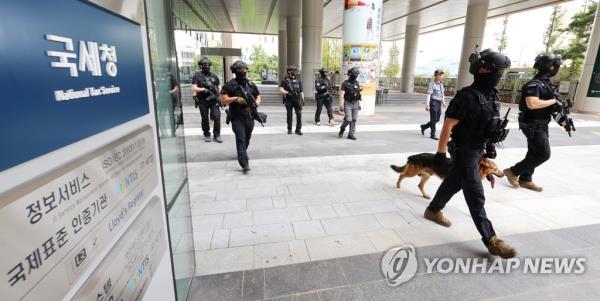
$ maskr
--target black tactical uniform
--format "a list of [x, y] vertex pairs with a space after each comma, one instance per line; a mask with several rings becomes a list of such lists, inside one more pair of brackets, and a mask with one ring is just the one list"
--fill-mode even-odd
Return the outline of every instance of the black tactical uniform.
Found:
[[[247, 149], [249, 145], [254, 125], [254, 120], [249, 109], [248, 105], [234, 102], [229, 104], [229, 111], [232, 128], [236, 138], [236, 145], [238, 162], [245, 172], [249, 170], [249, 159], [247, 153]], [[246, 73], [239, 71], [243, 69], [247, 70], [246, 64], [241, 61], [236, 61], [231, 68], [232, 72], [235, 74], [235, 78], [226, 83], [220, 93], [232, 97], [245, 97], [244, 91], [255, 98], [259, 96], [259, 91], [256, 85], [246, 79]]]
[[330, 80], [327, 75], [327, 71], [323, 67], [319, 71], [321, 77], [315, 81], [315, 85], [317, 106], [315, 116], [315, 123], [320, 126], [320, 117], [323, 105], [325, 105], [327, 112], [329, 120], [329, 124], [332, 125], [333, 120], [332, 99], [332, 89]]
[[[550, 100], [555, 99], [555, 88], [549, 79], [557, 73], [561, 63], [561, 58], [557, 56], [539, 55], [533, 67], [539, 70], [534, 79], [526, 83], [522, 89], [522, 95], [519, 104], [519, 127], [527, 138], [528, 150], [524, 159], [509, 169], [511, 176], [519, 176], [520, 185], [527, 186], [532, 184], [532, 176], [536, 168], [549, 159], [551, 154], [551, 151], [548, 139], [549, 134], [548, 129], [548, 125], [551, 119], [553, 113], [557, 112], [563, 104], [559, 102], [548, 107], [537, 109], [531, 109], [527, 107], [526, 98], [532, 96], [539, 98], [541, 100]], [[537, 189], [541, 190], [541, 186], [533, 185]]]
[[356, 140], [355, 133], [357, 117], [360, 109], [360, 100], [362, 100], [360, 83], [357, 79], [360, 72], [358, 67], [352, 67], [348, 72], [349, 79], [344, 81], [339, 89], [344, 91], [344, 105], [339, 109], [344, 112], [345, 116], [338, 135], [341, 138], [347, 126], [351, 125], [348, 133], [348, 139]]
[[219, 78], [215, 74], [210, 72], [211, 63], [206, 57], [200, 60], [199, 64], [203, 71], [195, 73], [192, 80], [192, 84], [199, 86], [197, 87], [205, 88], [204, 92], [195, 93], [198, 101], [198, 105], [201, 116], [201, 123], [205, 141], [210, 142], [210, 130], [209, 115], [213, 122], [213, 130], [214, 140], [217, 142], [222, 142], [220, 138], [220, 111], [218, 97], [218, 87], [220, 84]]
[[[487, 216], [484, 208], [485, 198], [479, 172], [479, 165], [487, 145], [500, 142], [505, 138], [507, 133], [505, 121], [499, 117], [500, 104], [495, 87], [500, 79], [504, 69], [510, 67], [510, 60], [505, 56], [485, 49], [480, 55], [474, 54], [470, 59], [472, 66], [469, 70], [476, 76], [473, 84], [458, 91], [446, 110], [445, 117], [458, 120], [458, 124], [451, 131], [451, 143], [454, 147], [452, 155], [453, 161], [448, 175], [438, 189], [425, 214], [425, 217], [450, 227], [450, 222], [445, 219], [446, 225], [433, 219], [441, 219], [441, 211], [454, 194], [462, 190], [472, 218], [482, 238], [483, 243], [490, 248], [490, 244], [497, 244], [493, 227]], [[445, 154], [436, 153], [436, 165], [445, 160]], [[488, 157], [495, 157], [495, 149], [488, 147]], [[481, 74], [477, 71], [484, 67], [493, 72]], [[502, 254], [503, 258], [510, 255]]]
[[304, 101], [301, 96], [303, 90], [301, 81], [298, 79], [296, 74], [297, 68], [291, 64], [287, 69], [288, 75], [285, 79], [280, 82], [280, 87], [289, 93], [284, 96], [283, 101], [285, 105], [287, 113], [287, 126], [288, 134], [292, 134], [292, 123], [293, 121], [292, 110], [294, 110], [296, 117], [296, 123], [295, 134], [302, 135], [301, 129], [302, 127], [302, 114], [301, 114], [303, 102]]

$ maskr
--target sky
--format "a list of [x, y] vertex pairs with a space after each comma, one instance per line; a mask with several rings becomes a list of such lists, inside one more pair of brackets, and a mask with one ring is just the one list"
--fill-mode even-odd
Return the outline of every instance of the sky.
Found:
[[[507, 33], [508, 41], [506, 50], [502, 52], [511, 59], [513, 67], [528, 67], [532, 66], [535, 56], [544, 49], [543, 42], [544, 31], [549, 24], [553, 6], [536, 9], [515, 14], [508, 16]], [[415, 74], [428, 74], [439, 68], [449, 70], [451, 76], [456, 74], [458, 69], [458, 62], [461, 52], [462, 43], [455, 43], [462, 40], [464, 26], [460, 26], [419, 36], [416, 70]], [[496, 40], [497, 34], [502, 31], [502, 17], [487, 20], [483, 44], [479, 50], [487, 48], [497, 49], [499, 44]], [[571, 16], [583, 9], [585, 0], [575, 0], [568, 2], [562, 3], [561, 6], [565, 12], [563, 27], [568, 23]], [[383, 62], [382, 66], [386, 65], [389, 56], [388, 52], [391, 47], [392, 42], [382, 42], [382, 56]], [[402, 59], [404, 41], [400, 39], [397, 43], [400, 50], [400, 56]], [[443, 51], [439, 48], [443, 44]]]

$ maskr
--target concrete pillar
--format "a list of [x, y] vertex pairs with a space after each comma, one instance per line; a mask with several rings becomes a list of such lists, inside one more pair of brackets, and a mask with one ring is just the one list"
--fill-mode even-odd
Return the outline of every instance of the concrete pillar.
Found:
[[579, 84], [575, 97], [575, 109], [579, 111], [596, 113], [600, 112], [600, 49], [600, 9], [597, 9], [589, 41]]
[[[225, 57], [225, 65], [224, 67], [226, 71], [226, 79], [223, 80], [225, 81], [229, 80], [233, 78], [233, 75], [230, 69], [230, 67], [233, 63], [234, 61], [232, 57]], [[231, 48], [233, 47], [232, 42], [232, 34], [230, 33], [223, 33], [222, 36], [223, 48]]]
[[474, 50], [476, 45], [480, 46], [479, 50], [480, 52], [483, 41], [486, 21], [489, 4], [489, 0], [469, 0], [464, 28], [463, 41], [460, 60], [459, 63], [459, 71], [457, 79], [457, 89], [470, 85], [473, 81], [473, 77], [468, 70], [470, 64], [468, 60], [469, 56]]
[[304, 93], [306, 99], [314, 99], [314, 75], [321, 66], [322, 27], [323, 19], [323, 1], [319, 0], [302, 0], [302, 80]]
[[280, 19], [278, 34], [278, 54], [279, 58], [278, 63], [278, 78], [280, 82], [283, 79], [286, 73], [287, 57], [287, 29], [286, 31], [287, 25], [287, 21], [285, 17]]
[[414, 75], [416, 67], [416, 60], [418, 47], [419, 31], [420, 23], [418, 14], [412, 14], [408, 16], [405, 31], [404, 47], [401, 78], [401, 92], [408, 93], [414, 92]]
[[287, 60], [287, 34], [286, 30], [279, 30], [278, 41], [278, 52], [279, 58], [278, 65], [279, 63], [278, 74], [278, 79], [281, 80], [285, 77], [286, 72]]
[[[297, 66], [299, 69], [300, 63], [300, 48], [301, 20], [300, 16], [288, 16], [287, 19], [287, 63], [288, 65], [292, 64]], [[301, 3], [300, 0], [296, 2]]]
[[357, 67], [362, 71], [359, 79], [362, 89], [362, 99], [361, 103], [362, 109], [359, 113], [361, 115], [373, 115], [375, 112], [375, 100], [379, 77], [379, 65], [380, 61], [378, 57], [381, 33], [381, 24], [383, 8], [383, 4], [382, 0], [374, 0], [370, 1], [340, 1], [344, 6], [343, 29], [343, 56], [342, 75], [345, 79], [347, 72], [350, 68]]

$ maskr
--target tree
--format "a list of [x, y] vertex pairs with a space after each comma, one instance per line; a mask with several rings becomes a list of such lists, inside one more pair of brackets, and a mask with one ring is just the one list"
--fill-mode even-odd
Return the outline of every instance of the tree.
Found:
[[564, 11], [561, 9], [560, 5], [555, 5], [552, 13], [550, 22], [546, 28], [544, 35], [544, 40], [543, 40], [545, 47], [545, 53], [549, 53], [553, 52], [557, 48], [558, 40], [562, 33], [560, 29], [562, 25], [564, 15]]
[[322, 66], [329, 70], [337, 70], [341, 69], [342, 53], [342, 44], [340, 39], [323, 38], [322, 43]]
[[505, 16], [502, 21], [502, 31], [496, 34], [497, 36], [496, 40], [498, 43], [498, 52], [501, 53], [506, 49], [507, 45], [507, 32], [508, 16]]
[[388, 78], [388, 86], [391, 81], [391, 77], [397, 76], [400, 71], [400, 66], [399, 57], [400, 51], [395, 41], [394, 41], [390, 50], [389, 55], [389, 61], [387, 65], [384, 69], [383, 71], [384, 75]]
[[[556, 50], [556, 53], [560, 54], [564, 60], [569, 60], [569, 65], [567, 69], [561, 73], [562, 79], [577, 79], [580, 75], [583, 62], [587, 48], [591, 32], [598, 3], [594, 2], [585, 9], [585, 11], [575, 14], [566, 28], [560, 30], [562, 31], [560, 32], [572, 34], [572, 39], [566, 48]], [[593, 44], [592, 47], [596, 47]]]
[[256, 74], [260, 74], [261, 70], [264, 69], [268, 69], [269, 65], [269, 58], [266, 53], [262, 46], [263, 45], [253, 45], [252, 47], [252, 51], [250, 55], [250, 69], [249, 71]]

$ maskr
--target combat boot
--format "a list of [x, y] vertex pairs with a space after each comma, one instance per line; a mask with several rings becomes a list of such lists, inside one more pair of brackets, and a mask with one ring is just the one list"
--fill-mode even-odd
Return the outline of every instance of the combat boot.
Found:
[[445, 227], [449, 227], [453, 224], [452, 223], [449, 219], [445, 218], [441, 210], [437, 212], [434, 212], [426, 208], [424, 215], [425, 218], [436, 223]]
[[519, 181], [517, 176], [512, 172], [510, 168], [506, 168], [508, 169], [504, 169], [503, 172], [507, 178], [508, 181], [510, 185], [514, 188], [518, 188], [519, 186]]
[[339, 134], [338, 132], [338, 137], [341, 138], [342, 138], [344, 133], [344, 129], [340, 129]]
[[491, 255], [499, 256], [504, 259], [512, 258], [516, 256], [517, 252], [515, 248], [510, 246], [510, 245], [495, 236], [493, 236], [490, 240], [488, 246], [487, 245], [488, 250]]
[[520, 186], [521, 187], [532, 190], [537, 192], [541, 192], [543, 189], [542, 187], [538, 185], [531, 181], [527, 181], [519, 180], [518, 183]]

